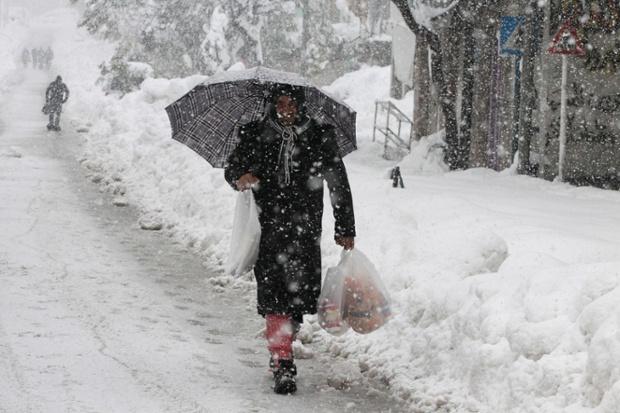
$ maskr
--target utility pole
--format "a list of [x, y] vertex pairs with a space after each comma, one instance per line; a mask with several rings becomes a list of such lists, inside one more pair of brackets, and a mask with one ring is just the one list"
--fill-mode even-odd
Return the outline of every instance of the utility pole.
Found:
[[525, 53], [524, 43], [526, 18], [525, 16], [502, 16], [500, 21], [499, 36], [499, 55], [503, 57], [514, 58], [513, 106], [512, 123], [511, 160], [513, 160], [520, 147], [519, 123], [520, 121], [522, 64]]

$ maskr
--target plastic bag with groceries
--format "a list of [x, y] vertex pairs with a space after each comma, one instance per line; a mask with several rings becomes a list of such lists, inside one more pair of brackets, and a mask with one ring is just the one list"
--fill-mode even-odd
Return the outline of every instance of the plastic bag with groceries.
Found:
[[329, 268], [326, 275], [318, 302], [318, 318], [320, 326], [331, 334], [338, 335], [344, 334], [350, 327], [358, 333], [365, 334], [372, 332], [384, 325], [392, 315], [389, 295], [374, 266], [364, 254], [356, 249], [349, 251], [343, 251], [340, 262], [336, 267]]

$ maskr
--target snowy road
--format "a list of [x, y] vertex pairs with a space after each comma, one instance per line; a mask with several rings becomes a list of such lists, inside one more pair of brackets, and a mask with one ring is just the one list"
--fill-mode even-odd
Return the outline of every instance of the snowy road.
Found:
[[318, 358], [300, 361], [299, 394], [288, 398], [272, 394], [263, 340], [256, 337], [263, 324], [241, 294], [232, 291], [218, 292], [205, 281], [207, 271], [198, 258], [180, 248], [159, 233], [138, 230], [134, 210], [112, 206], [110, 197], [85, 180], [75, 157], [78, 140], [66, 119], [63, 134], [45, 132], [45, 118], [40, 112], [42, 93], [49, 79], [44, 74], [32, 72], [4, 98], [0, 123], [0, 366], [0, 412], [261, 412], [398, 411], [395, 403], [380, 392], [366, 388], [339, 391], [327, 386], [326, 373], [330, 361], [315, 348]]

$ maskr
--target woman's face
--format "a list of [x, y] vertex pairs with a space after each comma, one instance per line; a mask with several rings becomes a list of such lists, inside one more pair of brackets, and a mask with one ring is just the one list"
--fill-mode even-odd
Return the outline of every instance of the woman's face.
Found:
[[284, 95], [278, 98], [276, 102], [276, 112], [278, 119], [282, 124], [286, 126], [290, 126], [294, 124], [298, 114], [298, 109], [297, 104], [290, 96]]

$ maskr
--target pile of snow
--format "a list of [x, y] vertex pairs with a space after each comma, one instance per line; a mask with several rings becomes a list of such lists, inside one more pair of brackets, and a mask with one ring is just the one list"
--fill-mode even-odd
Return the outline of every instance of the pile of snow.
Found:
[[374, 123], [374, 117], [375, 101], [389, 100], [389, 87], [386, 88], [390, 81], [390, 67], [370, 67], [366, 66], [358, 71], [346, 74], [323, 89], [332, 96], [345, 102], [358, 113], [357, 123], [358, 135], [358, 140], [361, 145], [372, 136], [372, 130]]
[[[384, 172], [395, 164], [382, 159], [383, 144], [371, 141], [375, 99], [388, 99], [389, 68], [367, 67], [342, 77], [325, 89], [358, 111], [359, 150], [346, 157], [356, 207], [357, 243], [380, 271], [393, 298], [395, 317], [383, 329], [364, 337], [351, 332], [335, 339], [317, 330], [310, 335], [316, 340], [322, 340], [334, 354], [356, 360], [364, 373], [390, 384], [392, 390], [419, 411], [534, 411], [615, 412], [620, 399], [620, 322], [617, 304], [620, 294], [620, 193], [572, 187], [480, 169], [446, 174], [435, 149], [442, 139], [438, 134], [418, 143], [402, 164], [406, 189], [393, 189]], [[235, 195], [224, 180], [222, 170], [214, 169], [189, 149], [170, 139], [170, 129], [164, 107], [205, 78], [173, 79], [147, 79], [139, 90], [120, 98], [104, 95], [92, 85], [97, 76], [97, 64], [105, 58], [105, 48], [93, 49], [93, 41], [80, 31], [66, 31], [58, 66], [75, 92], [66, 114], [79, 129], [87, 130], [83, 163], [93, 179], [140, 208], [145, 224], [161, 224], [162, 229], [206, 257], [211, 266], [221, 269], [226, 257]], [[337, 264], [340, 250], [332, 242], [333, 220], [326, 206], [323, 243], [324, 267]], [[359, 377], [355, 371], [330, 379], [334, 386], [343, 387]], [[101, 55], [93, 57], [92, 50], [101, 50]]]
[[446, 172], [450, 170], [444, 161], [444, 149], [445, 145], [444, 138], [445, 134], [443, 130], [417, 141], [413, 142], [410, 154], [405, 157], [399, 164], [400, 169], [402, 174], [438, 174]]

